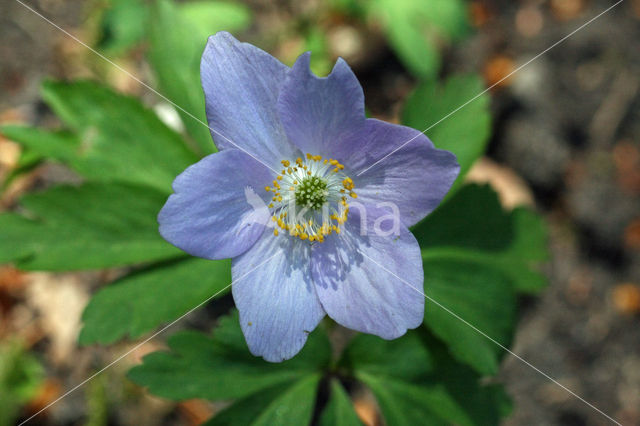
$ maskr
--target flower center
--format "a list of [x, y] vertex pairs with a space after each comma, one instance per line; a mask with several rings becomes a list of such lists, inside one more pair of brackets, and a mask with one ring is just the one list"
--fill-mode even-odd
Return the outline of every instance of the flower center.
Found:
[[318, 211], [326, 202], [328, 193], [327, 188], [327, 183], [326, 179], [320, 178], [317, 176], [310, 176], [305, 178], [299, 183], [295, 189], [295, 200], [297, 205], [307, 207]]
[[303, 240], [323, 242], [325, 236], [335, 233], [340, 233], [341, 227], [347, 219], [349, 208], [348, 197], [356, 198], [353, 180], [343, 173], [344, 166], [335, 159], [325, 159], [319, 155], [306, 154], [306, 159], [298, 158], [294, 161], [282, 160], [283, 169], [273, 182], [273, 186], [266, 186], [266, 190], [273, 193], [273, 198], [268, 206], [272, 214], [272, 219], [277, 225], [273, 232], [276, 237], [282, 232]]

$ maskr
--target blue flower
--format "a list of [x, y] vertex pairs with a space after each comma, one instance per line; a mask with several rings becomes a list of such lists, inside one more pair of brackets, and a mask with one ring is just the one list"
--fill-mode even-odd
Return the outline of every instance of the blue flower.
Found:
[[[207, 117], [220, 152], [207, 156], [175, 178], [172, 194], [159, 214], [160, 232], [166, 240], [190, 254], [209, 259], [232, 258], [233, 296], [240, 313], [241, 328], [252, 353], [274, 363], [291, 358], [303, 347], [308, 335], [325, 315], [348, 328], [390, 339], [396, 338], [423, 322], [424, 298], [416, 289], [423, 288], [423, 272], [419, 246], [408, 229], [432, 211], [441, 201], [458, 175], [459, 167], [453, 154], [435, 148], [426, 136], [413, 129], [365, 117], [363, 90], [347, 63], [340, 58], [327, 78], [318, 78], [309, 70], [309, 53], [301, 55], [291, 69], [262, 50], [222, 32], [210, 37], [201, 62], [201, 75], [206, 101]], [[412, 138], [411, 142], [385, 159], [387, 155]], [[357, 174], [385, 158], [363, 174]]]

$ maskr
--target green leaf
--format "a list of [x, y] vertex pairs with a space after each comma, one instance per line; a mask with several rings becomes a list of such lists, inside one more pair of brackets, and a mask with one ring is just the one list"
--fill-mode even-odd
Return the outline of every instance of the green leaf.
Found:
[[326, 33], [322, 30], [315, 27], [310, 27], [304, 35], [304, 43], [303, 50], [313, 52], [310, 59], [310, 68], [317, 76], [325, 76], [329, 74], [333, 67], [333, 61], [329, 49]]
[[0, 126], [0, 133], [11, 140], [19, 143], [25, 148], [41, 157], [61, 162], [73, 166], [74, 159], [77, 158], [80, 147], [80, 139], [74, 134], [67, 131], [49, 131], [38, 128], [18, 125], [8, 125], [4, 126]]
[[241, 425], [254, 426], [289, 425], [294, 426], [310, 424], [315, 403], [318, 384], [320, 376], [315, 373], [299, 380], [263, 390], [237, 402], [219, 413], [205, 424], [205, 426], [232, 426]]
[[208, 154], [215, 151], [206, 117], [204, 96], [200, 81], [200, 60], [209, 35], [221, 30], [231, 30], [244, 28], [250, 20], [246, 7], [233, 4], [218, 2], [195, 2], [178, 5], [166, 0], [159, 0], [153, 5], [149, 22], [149, 33], [150, 45], [148, 53], [148, 59], [152, 66], [160, 92], [178, 106], [177, 110], [189, 134], [195, 142], [201, 155]]
[[532, 293], [542, 290], [547, 284], [547, 280], [540, 270], [540, 265], [548, 260], [547, 233], [545, 222], [539, 215], [525, 208], [519, 208], [509, 213], [504, 211], [495, 192], [487, 185], [467, 185], [412, 230], [419, 242], [422, 249], [423, 259], [427, 262], [443, 260], [456, 260], [489, 267], [499, 270], [507, 276], [518, 291]]
[[149, 21], [149, 38], [150, 44], [147, 57], [155, 74], [159, 91], [173, 103], [179, 106], [177, 110], [187, 131], [197, 145], [200, 154], [208, 154], [215, 151], [215, 147], [212, 141], [206, 118], [204, 96], [200, 82], [200, 58], [206, 44], [206, 39], [201, 36], [199, 29], [194, 31], [189, 20], [182, 16], [174, 3], [166, 0], [158, 0], [151, 8], [151, 15]]
[[93, 343], [107, 344], [127, 336], [135, 338], [161, 325], [179, 317], [217, 293], [221, 295], [227, 293], [231, 282], [229, 260], [215, 261], [192, 258], [187, 259], [149, 268], [127, 276], [103, 288], [94, 295], [85, 309], [82, 319], [84, 324], [79, 337], [80, 344], [85, 345]]
[[[448, 344], [452, 354], [457, 359], [473, 367], [482, 374], [493, 375], [498, 372], [500, 355], [504, 352], [500, 347], [468, 325], [470, 324], [507, 348], [510, 344], [515, 325], [516, 298], [512, 285], [503, 274], [485, 266], [456, 261], [424, 261], [425, 279], [425, 292], [427, 296], [424, 322], [439, 337]], [[466, 323], [455, 317], [456, 315], [463, 319]]]
[[351, 400], [341, 384], [335, 379], [330, 380], [330, 393], [329, 400], [321, 415], [319, 422], [319, 426], [360, 426], [362, 424], [354, 410], [353, 404]]
[[454, 361], [448, 354], [445, 347], [423, 329], [409, 331], [404, 337], [390, 341], [386, 341], [371, 335], [359, 335], [348, 345], [340, 365], [355, 372], [356, 377], [370, 387], [377, 399], [387, 425], [410, 425], [421, 424], [498, 425], [501, 416], [505, 414], [506, 398], [499, 386], [484, 386], [479, 383], [480, 377], [470, 369]]
[[201, 38], [205, 39], [210, 35], [222, 30], [231, 31], [240, 31], [248, 28], [251, 21], [251, 15], [249, 10], [245, 5], [223, 1], [190, 1], [192, 2], [179, 3], [178, 6], [183, 17], [198, 31]]
[[109, 6], [105, 11], [101, 18], [100, 27], [100, 38], [97, 43], [97, 47], [102, 50], [111, 55], [119, 55], [125, 52], [141, 41], [145, 34], [144, 30], [148, 11], [146, 5], [140, 0], [110, 0]]
[[437, 370], [437, 365], [433, 355], [421, 341], [418, 333], [411, 332], [390, 344], [384, 343], [379, 338], [372, 336], [358, 336], [350, 345], [345, 353], [345, 357], [358, 378], [370, 387], [376, 397], [388, 424], [399, 425], [408, 425], [424, 423], [433, 424], [443, 424], [445, 419], [452, 423], [467, 424], [466, 417], [459, 414], [464, 410], [456, 404], [455, 399], [444, 390], [438, 380], [434, 380], [434, 375]]
[[276, 385], [297, 381], [316, 373], [328, 365], [331, 355], [331, 348], [327, 338], [321, 328], [312, 333], [302, 351], [293, 359], [277, 364], [269, 363], [250, 354], [239, 326], [238, 315], [235, 311], [232, 315], [224, 318], [211, 337], [195, 332], [182, 332], [174, 335], [167, 341], [172, 352], [156, 352], [144, 357], [143, 364], [135, 367], [129, 373], [129, 378], [139, 385], [148, 387], [149, 391], [155, 395], [174, 400], [183, 400], [193, 398], [203, 398], [212, 400], [242, 398]]
[[147, 187], [127, 185], [89, 183], [81, 186], [58, 186], [39, 193], [26, 194], [21, 200], [21, 205], [26, 211], [24, 216], [8, 213], [0, 215], [0, 227], [3, 231], [0, 235], [0, 263], [14, 261], [22, 269], [55, 271], [104, 268], [165, 259], [183, 256], [182, 252], [163, 240], [159, 235], [155, 218], [166, 199], [166, 195]]
[[447, 392], [443, 385], [419, 386], [404, 382], [394, 380], [390, 378], [382, 378], [362, 373], [358, 377], [369, 386], [378, 400], [387, 423], [393, 425], [405, 425], [409, 426], [419, 424], [439, 425], [456, 424], [471, 424], [470, 419], [460, 414], [464, 411]]
[[425, 274], [425, 292], [428, 298], [425, 314], [425, 323], [443, 340], [449, 344], [453, 355], [459, 360], [473, 367], [482, 374], [496, 374], [503, 349], [460, 320], [457, 315], [504, 346], [508, 346], [511, 341], [515, 323], [516, 291], [530, 292], [541, 289], [545, 284], [545, 279], [537, 270], [538, 263], [548, 258], [545, 243], [546, 237], [542, 220], [530, 211], [522, 209], [509, 213], [502, 210], [496, 195], [488, 186], [468, 185], [426, 219], [415, 227], [413, 231], [421, 247]]
[[[89, 81], [79, 81], [71, 83], [64, 83], [48, 81], [43, 84], [43, 97], [60, 118], [75, 132], [79, 143], [49, 135], [48, 141], [40, 141], [41, 146], [55, 138], [55, 148], [59, 155], [67, 155], [71, 153], [62, 151], [63, 144], [74, 145], [73, 157], [69, 161], [69, 165], [88, 179], [105, 182], [115, 181], [142, 184], [170, 193], [172, 180], [188, 166], [198, 160], [197, 156], [187, 148], [180, 136], [161, 122], [154, 112], [144, 107], [137, 99], [119, 94], [108, 88]], [[31, 141], [25, 142], [33, 146], [37, 143], [32, 140], [37, 132], [24, 130], [25, 140], [30, 137]]]
[[491, 121], [488, 96], [483, 95], [457, 111], [457, 109], [482, 92], [484, 88], [481, 78], [475, 75], [449, 77], [444, 85], [439, 85], [434, 82], [426, 82], [418, 86], [408, 99], [403, 112], [403, 124], [417, 129], [421, 131], [428, 129], [425, 133], [433, 142], [437, 148], [448, 150], [455, 154], [461, 167], [460, 174], [448, 196], [452, 195], [461, 185], [466, 174], [477, 159], [483, 155], [486, 149], [491, 131]]
[[388, 34], [390, 43], [400, 58], [413, 74], [421, 78], [428, 79], [433, 79], [438, 73], [440, 66], [439, 48], [443, 43], [459, 39], [466, 34], [468, 29], [467, 16], [467, 6], [464, 0], [376, 0], [370, 3], [371, 12], [381, 18]]
[[398, 20], [396, 13], [390, 13], [388, 18], [389, 22], [394, 23], [389, 25], [387, 30], [389, 41], [395, 51], [405, 65], [412, 73], [420, 78], [432, 80], [436, 77], [441, 65], [441, 61], [438, 49], [433, 41], [425, 39], [425, 37], [404, 19]]

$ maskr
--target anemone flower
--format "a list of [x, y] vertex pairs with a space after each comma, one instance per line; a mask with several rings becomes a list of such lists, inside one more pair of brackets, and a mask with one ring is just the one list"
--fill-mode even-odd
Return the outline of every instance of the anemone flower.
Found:
[[206, 102], [207, 119], [220, 151], [187, 168], [173, 183], [174, 191], [159, 214], [160, 232], [165, 239], [191, 255], [211, 259], [232, 258], [233, 297], [239, 311], [241, 327], [251, 352], [275, 363], [293, 357], [303, 347], [308, 335], [326, 315], [347, 328], [392, 339], [421, 324], [424, 312], [423, 281], [423, 268], [418, 243], [408, 229], [430, 213], [448, 192], [460, 169], [453, 153], [437, 149], [425, 135], [413, 129], [365, 117], [363, 90], [346, 62], [339, 58], [329, 76], [319, 79], [309, 69], [310, 53], [302, 54], [291, 68], [254, 46], [240, 42], [224, 31], [209, 38], [201, 63], [201, 76]]

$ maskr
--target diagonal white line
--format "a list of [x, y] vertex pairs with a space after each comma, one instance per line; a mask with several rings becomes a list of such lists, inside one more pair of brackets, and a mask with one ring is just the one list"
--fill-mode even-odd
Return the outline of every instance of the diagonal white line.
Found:
[[139, 348], [146, 343], [165, 331], [172, 326], [193, 312], [213, 299], [213, 298], [241, 280], [258, 268], [278, 255], [280, 253], [276, 253], [260, 263], [238, 278], [234, 280], [228, 285], [195, 306], [185, 313], [162, 328], [135, 346], [131, 349], [124, 353], [101, 369], [87, 378], [41, 409], [17, 425], [21, 426], [28, 422], [58, 402], [90, 381], [108, 369]]
[[464, 103], [457, 108], [446, 115], [412, 138], [406, 141], [392, 151], [363, 170], [356, 174], [358, 177], [393, 154], [420, 136], [458, 112], [504, 81], [530, 64], [583, 29], [608, 12], [623, 2], [625, 0], [618, 0], [617, 2], [600, 13], [538, 54], [508, 74], [504, 77]]
[[223, 138], [236, 148], [242, 151], [277, 174], [279, 174], [279, 171], [273, 168], [244, 149], [227, 137], [201, 120], [191, 113], [162, 94], [125, 69], [120, 66], [103, 55], [84, 42], [53, 22], [31, 7], [20, 0], [14, 0], [32, 12], [48, 23], [68, 36], [81, 45], [136, 81], [143, 86], [178, 109], [206, 127], [212, 132]]
[[431, 297], [427, 295], [422, 291], [416, 288], [390, 270], [358, 249], [359, 253], [371, 261], [420, 294], [457, 319], [513, 356], [546, 378], [602, 415], [617, 425], [622, 426], [619, 422], [614, 419], [592, 404], [587, 401], [552, 377], [535, 366], [520, 356], [513, 352], [496, 340], [464, 319], [454, 312]]

